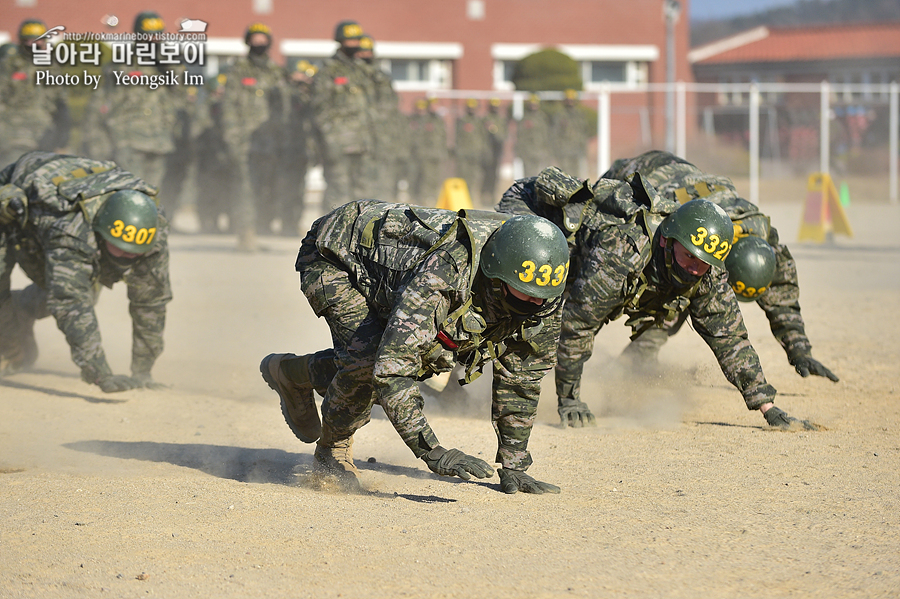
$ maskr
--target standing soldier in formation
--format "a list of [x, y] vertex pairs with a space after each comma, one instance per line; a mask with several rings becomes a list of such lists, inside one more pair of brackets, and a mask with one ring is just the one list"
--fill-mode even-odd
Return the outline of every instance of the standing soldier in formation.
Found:
[[501, 101], [497, 98], [491, 98], [488, 104], [488, 112], [483, 119], [487, 134], [487, 155], [484, 165], [484, 172], [481, 192], [481, 201], [483, 205], [490, 206], [494, 204], [498, 178], [508, 132], [508, 118], [501, 110]]
[[337, 25], [334, 38], [340, 45], [334, 56], [328, 59], [313, 79], [311, 92], [314, 129], [319, 145], [326, 185], [323, 201], [325, 211], [350, 201], [368, 196], [366, 165], [374, 146], [372, 135], [373, 129], [368, 103], [373, 96], [371, 70], [364, 62], [356, 58], [363, 32], [359, 24], [353, 21], [342, 21]]
[[[702, 198], [721, 206], [734, 223], [736, 241], [725, 262], [729, 275], [729, 282], [738, 300], [747, 302], [754, 301], [766, 314], [773, 334], [785, 351], [789, 361], [802, 376], [819, 375], [838, 382], [838, 377], [811, 356], [811, 344], [806, 334], [799, 303], [799, 285], [795, 262], [787, 246], [780, 243], [777, 231], [758, 207], [739, 196], [730, 179], [705, 173], [692, 164], [668, 152], [650, 151], [633, 158], [617, 160], [602, 178], [626, 180], [637, 172], [669, 200], [684, 203], [696, 198]], [[656, 359], [659, 349], [671, 334], [676, 333], [688, 314], [684, 311], [664, 328], [650, 328], [634, 340], [626, 351], [644, 359]]]
[[268, 234], [277, 210], [276, 176], [288, 101], [284, 70], [272, 61], [269, 56], [272, 39], [271, 29], [263, 23], [253, 23], [247, 29], [245, 35], [248, 54], [238, 60], [228, 73], [222, 100], [223, 134], [237, 179], [232, 214], [232, 230], [238, 234], [238, 249], [244, 251], [257, 250], [256, 234]]
[[735, 234], [731, 220], [720, 207], [702, 198], [679, 206], [657, 194], [638, 174], [626, 182], [601, 178], [592, 188], [551, 166], [536, 177], [518, 180], [504, 194], [498, 207], [501, 212], [537, 214], [549, 219], [569, 235], [572, 262], [556, 366], [556, 388], [559, 414], [564, 425], [579, 426], [594, 424], [594, 416], [579, 395], [583, 368], [592, 353], [595, 334], [608, 322], [626, 314], [636, 336], [653, 326], [661, 326], [680, 311], [688, 310], [694, 328], [712, 350], [726, 378], [741, 392], [748, 410], [760, 410], [769, 424], [778, 428], [815, 427], [808, 422], [801, 423], [773, 405], [776, 390], [767, 383], [755, 351], [752, 347], [723, 263]]
[[47, 26], [39, 20], [30, 19], [22, 22], [18, 31], [18, 45], [9, 45], [0, 59], [0, 168], [13, 162], [26, 152], [36, 150], [54, 151], [65, 147], [69, 140], [70, 122], [65, 86], [51, 85], [36, 85], [35, 79], [37, 68], [33, 62], [32, 43], [38, 51], [47, 49], [47, 38], [36, 39], [47, 33]]
[[531, 95], [525, 106], [525, 113], [516, 128], [515, 155], [522, 160], [524, 176], [528, 177], [535, 176], [543, 169], [549, 165], [549, 150], [551, 143], [550, 121], [547, 115], [541, 108], [538, 96]]
[[437, 100], [423, 98], [416, 101], [414, 114], [409, 117], [409, 125], [410, 159], [408, 163], [409, 193], [411, 202], [426, 205], [434, 205], [437, 201], [448, 156], [447, 131], [444, 119], [437, 111]]
[[392, 78], [374, 63], [374, 39], [365, 33], [360, 40], [360, 49], [356, 56], [369, 66], [372, 79], [372, 91], [375, 95], [369, 101], [370, 118], [373, 128], [372, 137], [374, 150], [369, 155], [367, 173], [368, 180], [372, 182], [371, 196], [387, 201], [392, 201], [396, 198], [399, 175], [399, 158], [405, 154], [402, 147], [409, 144], [404, 136], [405, 127], [401, 127], [401, 114], [399, 108], [399, 97], [393, 87]]
[[300, 224], [305, 204], [306, 176], [310, 162], [311, 146], [310, 124], [311, 114], [311, 81], [317, 70], [315, 66], [304, 60], [296, 62], [295, 67], [288, 77], [288, 112], [284, 140], [284, 149], [280, 158], [281, 165], [278, 174], [280, 190], [278, 194], [278, 215], [282, 224], [281, 234], [294, 236], [300, 233]]
[[456, 176], [465, 180], [471, 197], [477, 199], [482, 189], [485, 164], [488, 160], [490, 149], [487, 129], [483, 118], [477, 114], [478, 101], [474, 99], [467, 99], [465, 105], [465, 112], [457, 117], [455, 133], [455, 147], [454, 152], [456, 168]]
[[[108, 65], [104, 72], [104, 84], [102, 93], [94, 93], [87, 108], [84, 128], [88, 131], [85, 148], [88, 155], [106, 157], [109, 150], [115, 162], [157, 188], [161, 186], [165, 173], [167, 156], [175, 150], [175, 134], [180, 90], [163, 86], [153, 89], [146, 85], [117, 85]], [[138, 34], [152, 35], [164, 33], [164, 23], [158, 12], [144, 11], [136, 16], [133, 31]], [[158, 45], [151, 64], [138, 64], [138, 57], [133, 57], [125, 75], [129, 77], [159, 76], [171, 67], [159, 62]]]
[[[537, 408], [541, 379], [552, 368], [559, 331], [559, 312], [569, 252], [563, 234], [550, 222], [530, 215], [502, 219], [495, 214], [476, 211], [466, 214], [365, 200], [349, 203], [317, 220], [302, 244], [296, 263], [302, 289], [316, 315], [327, 319], [335, 348], [307, 356], [271, 353], [259, 365], [264, 379], [280, 396], [283, 413], [292, 431], [305, 443], [316, 442], [315, 469], [335, 476], [346, 489], [360, 488], [352, 453], [352, 435], [369, 421], [372, 407], [378, 403], [410, 450], [438, 475], [489, 478], [494, 471], [486, 462], [457, 450], [443, 448], [425, 418], [418, 382], [436, 373], [450, 371], [457, 362], [465, 368], [465, 383], [476, 379], [487, 364], [493, 365], [492, 420], [497, 434], [501, 489], [505, 492], [560, 492], [558, 487], [535, 480], [524, 471], [533, 463], [527, 447]], [[324, 392], [321, 425], [312, 391]]]
[[570, 89], [565, 91], [565, 97], [562, 107], [553, 117], [552, 121], [553, 145], [556, 165], [564, 172], [577, 177], [584, 176], [582, 162], [587, 152], [587, 144], [592, 135], [588, 128], [587, 119], [578, 100], [578, 93], [574, 90]]
[[[71, 349], [71, 355], [85, 382], [98, 385], [104, 392], [117, 392], [139, 387], [156, 387], [150, 372], [162, 350], [167, 303], [172, 299], [167, 243], [168, 223], [155, 202], [155, 188], [111, 162], [43, 152], [30, 152], [0, 171], [0, 374], [7, 374], [30, 367], [38, 357], [33, 331], [34, 320], [53, 315]], [[101, 285], [109, 287], [122, 279], [126, 284], [133, 327], [132, 376], [114, 375], [106, 359], [94, 308]], [[17, 263], [33, 283], [22, 290], [10, 291], [10, 274]]]

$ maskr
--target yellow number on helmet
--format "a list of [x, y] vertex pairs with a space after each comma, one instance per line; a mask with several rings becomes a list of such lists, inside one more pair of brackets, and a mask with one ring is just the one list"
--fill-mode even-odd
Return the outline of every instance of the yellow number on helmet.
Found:
[[703, 250], [708, 253], [711, 253], [716, 250], [717, 245], [718, 246], [720, 239], [719, 235], [715, 234], [709, 235], [709, 243], [703, 246]]
[[565, 265], [561, 265], [557, 266], [554, 272], [554, 277], [552, 281], [551, 280], [551, 285], [555, 287], [560, 285], [565, 279], [566, 272], [568, 265], [568, 261]]
[[536, 281], [537, 286], [546, 286], [551, 282], [552, 266], [548, 265], [543, 265], [537, 270], [542, 274]]
[[122, 236], [122, 240], [129, 243], [134, 242], [137, 231], [137, 228], [133, 225], [129, 225], [124, 228], [124, 233]]
[[536, 264], [532, 261], [525, 261], [521, 264], [525, 271], [519, 274], [520, 280], [524, 282], [530, 282], [534, 279], [534, 275], [536, 268]]
[[745, 288], [745, 284], [741, 281], [737, 281], [733, 286], [733, 290], [739, 294], [743, 292]]
[[148, 231], [146, 228], [140, 228], [137, 233], [136, 240], [135, 240], [137, 244], [142, 245], [147, 243]]
[[719, 245], [719, 249], [714, 255], [717, 259], [724, 260], [728, 253], [731, 247], [730, 243], [726, 241], [722, 241]]
[[698, 227], [696, 231], [697, 234], [690, 237], [691, 242], [696, 246], [699, 246], [703, 244], [708, 234], [708, 230], [703, 227]]
[[124, 226], [124, 222], [121, 220], [114, 221], [112, 229], [110, 230], [110, 234], [114, 237], [120, 237], [122, 234]]

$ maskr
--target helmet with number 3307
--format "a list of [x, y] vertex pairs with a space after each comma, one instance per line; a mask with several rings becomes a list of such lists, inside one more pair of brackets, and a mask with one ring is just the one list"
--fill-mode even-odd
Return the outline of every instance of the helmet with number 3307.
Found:
[[114, 193], [107, 198], [94, 217], [92, 223], [93, 230], [100, 234], [104, 239], [124, 252], [142, 254], [149, 252], [153, 247], [158, 225], [158, 212], [155, 202], [144, 193], [134, 190], [122, 190]]
[[565, 237], [558, 227], [546, 219], [531, 215], [520, 215], [509, 218], [491, 235], [485, 244], [481, 254], [480, 267], [486, 277], [500, 280], [517, 291], [532, 297], [546, 299], [558, 297], [563, 293], [568, 273], [569, 251]]
[[732, 221], [721, 207], [707, 200], [695, 199], [684, 204], [664, 220], [660, 226], [660, 233], [663, 237], [675, 239], [691, 254], [702, 261], [713, 266], [725, 268], [724, 261], [731, 249], [734, 233]]

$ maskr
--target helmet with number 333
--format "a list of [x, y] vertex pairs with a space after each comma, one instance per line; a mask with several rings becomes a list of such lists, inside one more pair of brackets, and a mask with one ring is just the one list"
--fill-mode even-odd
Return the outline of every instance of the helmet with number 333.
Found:
[[558, 227], [546, 219], [531, 215], [519, 215], [507, 219], [487, 240], [481, 254], [480, 267], [486, 277], [500, 280], [517, 291], [536, 298], [548, 299], [560, 296], [564, 292], [569, 263], [569, 250], [565, 237]]

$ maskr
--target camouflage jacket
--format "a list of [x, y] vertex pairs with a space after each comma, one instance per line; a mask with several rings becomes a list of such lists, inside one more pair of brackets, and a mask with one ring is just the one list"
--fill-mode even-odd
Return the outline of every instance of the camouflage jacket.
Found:
[[86, 109], [85, 128], [99, 127], [104, 129], [114, 153], [118, 146], [155, 154], [167, 154], [175, 149], [175, 130], [178, 120], [178, 112], [181, 107], [183, 92], [180, 85], [161, 85], [154, 90], [147, 84], [137, 83], [129, 85], [118, 84], [119, 78], [130, 78], [140, 82], [140, 77], [157, 78], [177, 76], [178, 69], [166, 69], [161, 65], [133, 65], [118, 69], [109, 65], [104, 69], [102, 91], [93, 92], [89, 105]]
[[703, 198], [721, 206], [734, 222], [736, 239], [750, 234], [764, 239], [772, 246], [776, 256], [776, 270], [769, 288], [757, 301], [769, 320], [772, 333], [782, 346], [789, 357], [811, 353], [811, 344], [806, 334], [799, 303], [799, 285], [795, 261], [786, 245], [780, 244], [777, 230], [771, 226], [769, 217], [762, 213], [757, 206], [742, 198], [729, 178], [706, 174], [690, 163], [667, 152], [651, 151], [634, 158], [617, 160], [602, 177], [623, 180], [637, 171], [662, 194], [681, 203], [697, 198]]
[[549, 155], [549, 148], [551, 141], [549, 119], [544, 111], [539, 109], [534, 111], [527, 110], [522, 118], [517, 124], [516, 131], [515, 154], [520, 157], [541, 160]]
[[169, 277], [169, 255], [167, 246], [168, 224], [161, 210], [155, 248], [123, 268], [112, 261], [100, 249], [98, 238], [91, 226], [91, 217], [109, 193], [122, 189], [134, 189], [155, 195], [155, 189], [113, 163], [42, 152], [31, 152], [0, 171], [0, 185], [13, 185], [22, 190], [27, 198], [29, 211], [26, 223], [16, 232], [17, 260], [32, 281], [47, 292], [47, 306], [70, 345], [73, 361], [81, 368], [83, 380], [93, 383], [112, 373], [103, 351], [98, 323], [94, 309], [95, 293], [99, 284], [109, 287], [123, 279], [128, 287], [129, 309], [133, 322], [132, 373], [149, 374], [157, 358], [162, 353], [166, 305], [173, 297]]
[[629, 182], [600, 179], [587, 194], [575, 199], [567, 216], [565, 207], [553, 206], [554, 199], [541, 192], [537, 177], [517, 180], [504, 194], [497, 208], [501, 212], [538, 214], [554, 222], [570, 237], [571, 262], [556, 369], [557, 394], [561, 397], [578, 397], [583, 365], [591, 357], [595, 334], [608, 322], [626, 314], [628, 325], [640, 332], [648, 326], [659, 326], [679, 312], [688, 310], [694, 327], [714, 353], [726, 378], [740, 390], [750, 410], [774, 399], [775, 391], [766, 381], [756, 353], [749, 341], [737, 301], [727, 282], [727, 272], [723, 269], [712, 269], [694, 285], [688, 288], [672, 285], [660, 257], [663, 253], [652, 251], [659, 241], [655, 228], [663, 214], [676, 208], [676, 204], [647, 196], [645, 188]]
[[490, 151], [488, 133], [483, 117], [472, 114], [465, 113], [457, 117], [455, 133], [455, 159], [481, 163], [486, 160]]
[[584, 155], [587, 142], [594, 135], [589, 129], [588, 122], [579, 105], [568, 106], [564, 105], [560, 110], [553, 115], [551, 130], [554, 136], [554, 148], [556, 156], [565, 156], [580, 157]]
[[441, 161], [447, 159], [447, 129], [444, 119], [436, 113], [429, 111], [424, 113], [415, 113], [409, 116], [408, 121], [410, 136], [409, 140], [411, 156], [421, 159]]
[[[532, 462], [527, 446], [536, 413], [542, 377], [554, 366], [560, 321], [559, 301], [553, 302], [541, 313], [528, 317], [512, 314], [502, 307], [499, 286], [482, 276], [478, 267], [481, 246], [502, 221], [495, 217], [470, 216], [464, 219], [449, 211], [363, 200], [349, 203], [316, 221], [310, 233], [319, 256], [351, 274], [351, 279], [381, 319], [384, 331], [375, 357], [374, 382], [377, 399], [403, 440], [418, 457], [439, 444], [422, 411], [423, 402], [417, 382], [437, 372], [448, 372], [457, 362], [466, 368], [466, 381], [476, 378], [485, 364], [493, 364], [492, 419], [498, 439], [497, 461], [506, 467], [524, 471]], [[320, 315], [341, 298], [306, 293], [315, 312]], [[298, 258], [298, 270], [304, 267]]]
[[[34, 65], [31, 57], [16, 46], [0, 63], [0, 145], [4, 150], [13, 146], [23, 153], [30, 149], [53, 150], [64, 147], [69, 141], [70, 123], [65, 85], [36, 85], [36, 73], [39, 68]], [[41, 67], [40, 70], [49, 70], [52, 75], [60, 75], [58, 68]]]
[[335, 159], [344, 154], [366, 153], [373, 150], [371, 114], [369, 105], [375, 97], [370, 68], [363, 62], [338, 52], [322, 66], [312, 79], [311, 92], [311, 104], [314, 125], [318, 138], [324, 146], [323, 153]]
[[252, 152], [274, 154], [280, 149], [281, 140], [290, 107], [289, 92], [284, 70], [265, 56], [263, 61], [246, 56], [239, 59], [228, 72], [221, 101], [222, 121], [225, 141], [233, 152]]

